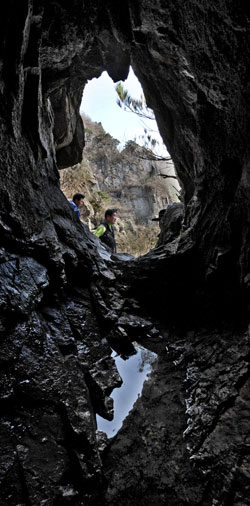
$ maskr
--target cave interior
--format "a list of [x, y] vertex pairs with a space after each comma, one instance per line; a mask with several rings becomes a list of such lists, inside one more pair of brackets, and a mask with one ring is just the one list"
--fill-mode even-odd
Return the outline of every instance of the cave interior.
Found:
[[[1, 506], [52, 506], [145, 505], [146, 498], [151, 505], [188, 506], [250, 506], [250, 451], [249, 310], [250, 262], [249, 169], [250, 157], [249, 8], [238, 2], [220, 0], [216, 2], [168, 0], [125, 0], [120, 4], [112, 0], [50, 0], [12, 0], [1, 7], [0, 85], [1, 145], [0, 227], [1, 233], [0, 257], [1, 421], [0, 492]], [[84, 126], [78, 112], [85, 83], [106, 70], [114, 82], [127, 79], [130, 64], [141, 84], [148, 104], [154, 111], [160, 132], [174, 163], [182, 191], [184, 214], [181, 236], [128, 263], [123, 259], [107, 257], [89, 230], [75, 218], [60, 188], [59, 170], [80, 162], [84, 146]], [[96, 430], [96, 413], [110, 421], [113, 415], [112, 390], [122, 384], [112, 356], [112, 349], [125, 358], [134, 354], [134, 340], [158, 354], [157, 366], [118, 434], [110, 439]]]

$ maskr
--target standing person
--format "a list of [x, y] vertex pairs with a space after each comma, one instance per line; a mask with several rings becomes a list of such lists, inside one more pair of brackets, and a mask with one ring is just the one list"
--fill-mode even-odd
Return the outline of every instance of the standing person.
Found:
[[84, 195], [80, 193], [75, 193], [77, 194], [74, 194], [72, 199], [69, 203], [73, 209], [77, 216], [80, 221], [80, 212], [79, 208], [83, 205], [85, 195], [84, 197]]
[[166, 211], [166, 209], [161, 209], [158, 214], [158, 217], [154, 218], [152, 218], [152, 221], [157, 221], [159, 222], [160, 230], [161, 228], [161, 221]]
[[163, 221], [162, 219], [165, 214], [166, 210], [167, 209], [161, 209], [159, 212], [158, 217], [154, 218], [152, 218], [152, 221], [157, 221], [159, 222], [160, 232], [157, 237], [157, 238], [156, 242], [155, 247], [159, 246], [159, 239], [162, 231]]
[[105, 218], [103, 222], [97, 227], [97, 229], [93, 232], [95, 236], [99, 238], [112, 253], [116, 253], [116, 244], [114, 230], [113, 224], [114, 225], [117, 219], [117, 210], [115, 209], [107, 209], [105, 213]]

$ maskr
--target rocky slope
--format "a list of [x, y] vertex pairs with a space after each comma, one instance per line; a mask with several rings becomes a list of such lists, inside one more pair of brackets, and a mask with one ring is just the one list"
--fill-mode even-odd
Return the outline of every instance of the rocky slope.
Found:
[[[159, 210], [166, 207], [168, 203], [178, 200], [179, 183], [176, 179], [172, 162], [163, 161], [156, 161], [152, 152], [130, 141], [122, 151], [118, 151], [118, 141], [105, 132], [101, 124], [92, 122], [89, 118], [83, 117], [85, 128], [85, 143], [82, 162], [71, 168], [60, 171], [61, 188], [69, 200], [76, 191], [82, 191], [85, 195], [85, 204], [81, 210], [82, 221], [92, 230], [103, 220], [105, 209], [110, 208], [117, 208], [119, 217], [116, 227], [116, 235], [118, 251], [125, 252], [135, 255], [146, 253], [155, 243], [159, 230], [157, 224], [152, 222], [152, 218], [158, 215]], [[163, 178], [159, 174], [175, 176], [172, 178]]]
[[[142, 1], [58, 0], [15, 0], [1, 5], [0, 86], [0, 178], [0, 272], [1, 353], [0, 392], [1, 421], [0, 486], [1, 505], [54, 506], [64, 505], [143, 504], [149, 497], [152, 504], [176, 506], [249, 506], [249, 391], [249, 281], [250, 277], [249, 232], [250, 88], [249, 84], [250, 14], [246, 3], [220, 0], [216, 2], [168, 0]], [[160, 130], [174, 162], [182, 188], [185, 205], [182, 236], [131, 262], [107, 255], [85, 225], [77, 222], [60, 187], [58, 170], [81, 162], [84, 140], [79, 108], [84, 83], [106, 69], [114, 81], [126, 79], [130, 63], [141, 83], [148, 103], [154, 110]], [[106, 445], [96, 432], [96, 413], [110, 419], [113, 407], [110, 393], [120, 382], [111, 354], [111, 347], [125, 357], [132, 353], [135, 338], [159, 353], [159, 365], [119, 434]]]

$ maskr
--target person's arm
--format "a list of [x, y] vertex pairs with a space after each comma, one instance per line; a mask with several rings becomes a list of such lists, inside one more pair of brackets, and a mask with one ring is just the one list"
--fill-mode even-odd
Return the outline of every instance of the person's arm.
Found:
[[100, 238], [103, 234], [104, 236], [105, 230], [106, 232], [106, 227], [103, 225], [99, 225], [95, 231], [93, 233], [96, 237]]

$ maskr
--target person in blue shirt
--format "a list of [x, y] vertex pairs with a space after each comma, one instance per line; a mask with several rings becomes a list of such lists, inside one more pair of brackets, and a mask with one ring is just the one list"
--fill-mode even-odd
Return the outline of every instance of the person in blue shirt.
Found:
[[73, 209], [77, 216], [80, 221], [80, 212], [79, 208], [83, 205], [85, 195], [84, 197], [84, 195], [80, 193], [75, 193], [77, 194], [74, 194], [72, 199], [69, 203]]

